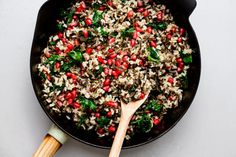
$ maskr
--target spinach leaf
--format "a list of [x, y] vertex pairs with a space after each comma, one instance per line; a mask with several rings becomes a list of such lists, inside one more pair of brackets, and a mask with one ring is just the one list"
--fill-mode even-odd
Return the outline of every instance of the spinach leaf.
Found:
[[102, 128], [107, 125], [109, 124], [110, 120], [110, 119], [104, 116], [101, 116], [98, 120], [97, 118], [97, 122], [101, 128]]
[[160, 22], [156, 23], [149, 23], [148, 26], [150, 26], [155, 29], [158, 30], [165, 30], [167, 28], [167, 24], [163, 22]]
[[50, 46], [55, 46], [57, 44], [53, 41], [51, 41], [47, 44]]
[[93, 25], [97, 27], [99, 26], [99, 23], [102, 18], [102, 13], [100, 13], [96, 10], [95, 10], [92, 20], [93, 21]]
[[65, 72], [69, 70], [69, 69], [75, 65], [75, 63], [71, 60], [68, 62], [64, 62], [61, 66], [61, 71]]
[[192, 63], [192, 55], [190, 53], [188, 56], [187, 54], [184, 58], [183, 56], [183, 62], [186, 64]]
[[79, 99], [80, 102], [84, 109], [89, 109], [94, 111], [94, 109], [95, 111], [97, 107], [93, 100], [90, 100], [80, 96]]
[[88, 117], [84, 114], [79, 117], [79, 122], [77, 124], [78, 127], [82, 127], [80, 126], [85, 123], [85, 122]]
[[163, 106], [163, 105], [158, 104], [156, 100], [152, 100], [146, 107], [146, 109], [151, 109], [155, 111], [156, 112], [160, 112]]
[[144, 114], [143, 113], [140, 118], [133, 122], [131, 123], [136, 124], [137, 128], [142, 132], [146, 133], [150, 131], [153, 125], [151, 119], [148, 115]]
[[51, 56], [43, 63], [45, 64], [52, 63], [53, 64], [57, 61], [62, 58], [61, 56], [53, 54], [51, 54]]
[[83, 58], [82, 52], [78, 50], [73, 50], [68, 54], [75, 62], [79, 62], [79, 63], [83, 62], [84, 59]]
[[92, 8], [96, 10], [99, 9], [99, 8], [101, 5], [97, 3], [94, 3], [92, 6]]
[[188, 87], [188, 83], [189, 85], [188, 80], [188, 79], [186, 75], [181, 77], [180, 78], [180, 79], [183, 89], [187, 89]]
[[94, 76], [97, 77], [103, 72], [103, 68], [100, 64], [99, 66], [99, 69], [94, 72]]
[[133, 34], [135, 30], [134, 27], [129, 27], [131, 28], [128, 28], [121, 30], [121, 36], [124, 37], [132, 37]]
[[150, 54], [149, 53], [148, 60], [149, 61], [153, 61], [151, 62], [159, 63], [160, 59], [158, 55], [158, 52], [153, 48], [149, 46], [147, 50], [148, 50]]
[[57, 30], [61, 32], [62, 31], [64, 30], [63, 24], [59, 23], [58, 25], [57, 23]]
[[45, 73], [41, 72], [39, 72], [39, 76], [44, 80], [46, 80], [46, 76]]

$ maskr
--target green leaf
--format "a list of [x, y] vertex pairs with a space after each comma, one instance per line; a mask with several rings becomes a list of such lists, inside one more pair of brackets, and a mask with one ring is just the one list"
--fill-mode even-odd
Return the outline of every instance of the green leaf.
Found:
[[64, 29], [63, 24], [59, 23], [58, 25], [57, 23], [57, 30], [59, 31], [63, 31]]
[[53, 62], [51, 63], [54, 64], [54, 63], [62, 58], [61, 56], [53, 54], [51, 54], [51, 56], [43, 63], [46, 64]]
[[74, 13], [76, 9], [74, 8], [72, 8], [69, 13], [68, 13], [66, 17], [67, 19], [67, 24], [71, 23], [73, 18]]
[[55, 46], [57, 44], [53, 41], [51, 41], [47, 44], [50, 46]]
[[83, 58], [82, 52], [78, 50], [72, 50], [68, 55], [75, 61], [80, 63], [83, 62], [84, 59]]
[[99, 8], [101, 5], [97, 3], [94, 3], [92, 6], [92, 8], [96, 9], [95, 10], [99, 9]]
[[128, 28], [121, 30], [121, 36], [124, 37], [132, 37], [133, 34], [135, 30], [134, 27], [129, 27], [131, 28]]
[[118, 32], [114, 31], [116, 32], [112, 32], [111, 35], [111, 36], [116, 37], [118, 34]]
[[61, 68], [61, 71], [65, 72], [69, 70], [69, 69], [75, 65], [75, 64], [71, 59], [69, 62], [65, 62], [62, 64], [60, 70]]
[[180, 78], [180, 79], [183, 89], [187, 89], [189, 84], [187, 76], [186, 75], [181, 77]]
[[98, 120], [97, 118], [97, 122], [101, 128], [102, 128], [107, 125], [109, 124], [110, 120], [110, 119], [104, 116], [101, 116]]
[[167, 24], [163, 22], [158, 22], [160, 23], [149, 23], [148, 26], [150, 26], [155, 29], [158, 30], [165, 30], [167, 28]]
[[80, 116], [79, 119], [78, 123], [77, 124], [78, 127], [82, 127], [80, 126], [85, 123], [85, 122], [88, 117], [84, 114]]
[[102, 18], [102, 13], [100, 13], [96, 10], [95, 10], [92, 20], [93, 21], [93, 25], [98, 27], [99, 25], [99, 23]]
[[132, 123], [132, 124], [136, 124], [139, 131], [146, 133], [150, 131], [152, 129], [153, 125], [151, 119], [148, 115], [144, 114], [140, 116], [140, 118], [133, 122]]
[[146, 107], [146, 109], [151, 109], [155, 111], [156, 112], [160, 112], [163, 106], [163, 105], [158, 104], [156, 100], [152, 100]]
[[183, 57], [183, 59], [184, 63], [187, 64], [192, 63], [192, 55], [190, 54]]
[[80, 102], [84, 109], [89, 109], [94, 111], [94, 109], [95, 111], [97, 107], [96, 104], [92, 101], [94, 100], [90, 100], [80, 96], [79, 99]]
[[157, 50], [149, 46], [147, 49], [149, 52], [148, 61], [155, 62], [155, 63], [159, 63], [160, 59], [158, 55], [158, 52], [156, 51]]
[[97, 77], [103, 72], [103, 68], [100, 64], [99, 66], [99, 69], [94, 72], [94, 76]]
[[39, 72], [39, 76], [44, 80], [46, 80], [46, 76], [45, 73], [41, 72]]

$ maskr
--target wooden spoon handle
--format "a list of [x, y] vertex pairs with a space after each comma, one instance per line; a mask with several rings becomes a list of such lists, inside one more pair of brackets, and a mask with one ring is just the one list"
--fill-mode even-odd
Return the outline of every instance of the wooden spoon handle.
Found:
[[54, 155], [61, 146], [62, 144], [53, 137], [52, 136], [48, 134], [49, 135], [46, 135], [42, 143], [41, 144], [38, 149], [33, 156], [34, 157], [50, 157], [54, 156]]
[[116, 133], [113, 143], [112, 147], [109, 154], [109, 157], [119, 157], [119, 156], [123, 143], [126, 133], [130, 120], [130, 118], [122, 116], [121, 115], [121, 119]]

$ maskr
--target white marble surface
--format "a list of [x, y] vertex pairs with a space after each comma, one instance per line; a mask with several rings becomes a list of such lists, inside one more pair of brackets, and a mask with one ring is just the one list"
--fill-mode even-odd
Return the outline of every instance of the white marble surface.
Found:
[[[153, 157], [214, 157], [236, 157], [236, 91], [235, 93], [236, 62], [235, 38], [236, 34], [236, 0], [198, 0], [198, 5], [195, 11], [191, 17], [192, 24], [198, 36], [202, 55], [202, 74], [199, 89], [192, 105], [182, 120], [169, 132], [161, 138], [147, 145], [134, 149], [126, 150], [122, 151], [121, 156], [126, 157], [142, 157], [146, 156]], [[31, 156], [37, 148], [50, 125], [52, 124], [43, 111], [37, 101], [33, 91], [30, 78], [29, 65], [30, 51], [36, 20], [38, 10], [45, 0], [0, 0], [0, 50], [1, 56], [0, 67], [1, 71], [0, 92], [1, 103], [0, 116], [0, 157], [16, 157]], [[72, 157], [76, 156], [87, 157], [95, 156], [100, 157], [107, 156], [108, 151], [91, 147], [70, 139], [59, 151], [56, 156], [59, 157]]]

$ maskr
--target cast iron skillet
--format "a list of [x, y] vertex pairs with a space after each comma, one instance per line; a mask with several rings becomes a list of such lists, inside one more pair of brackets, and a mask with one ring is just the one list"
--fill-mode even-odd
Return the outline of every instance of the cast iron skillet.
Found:
[[[70, 136], [75, 139], [89, 145], [101, 148], [110, 148], [112, 141], [105, 139], [100, 139], [95, 136], [95, 133], [92, 133], [81, 130], [75, 128], [67, 121], [65, 117], [60, 117], [50, 112], [44, 103], [43, 99], [41, 97], [42, 90], [39, 76], [37, 74], [34, 69], [35, 65], [40, 62], [40, 56], [42, 51], [46, 46], [48, 39], [50, 35], [56, 33], [56, 20], [59, 16], [59, 12], [60, 8], [64, 8], [68, 6], [69, 0], [48, 0], [41, 8], [39, 12], [33, 40], [32, 48], [31, 52], [30, 65], [32, 82], [36, 96], [41, 106], [47, 115], [57, 127]], [[193, 58], [193, 62], [188, 72], [189, 84], [189, 88], [183, 92], [183, 100], [178, 108], [171, 110], [158, 127], [154, 128], [150, 133], [144, 134], [136, 134], [132, 140], [124, 142], [123, 148], [130, 148], [140, 146], [144, 144], [148, 143], [160, 137], [170, 130], [182, 117], [185, 113], [189, 107], [194, 98], [199, 83], [201, 67], [200, 55], [200, 51], [197, 39], [193, 29], [189, 21], [189, 17], [192, 12], [196, 6], [196, 0], [163, 0], [163, 3], [170, 9], [173, 16], [177, 24], [182, 27], [186, 30], [189, 36], [189, 42], [191, 46], [194, 51]]]

